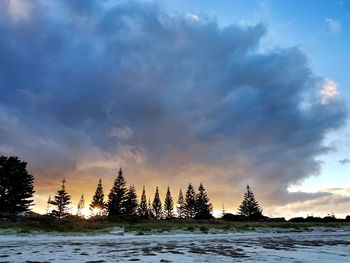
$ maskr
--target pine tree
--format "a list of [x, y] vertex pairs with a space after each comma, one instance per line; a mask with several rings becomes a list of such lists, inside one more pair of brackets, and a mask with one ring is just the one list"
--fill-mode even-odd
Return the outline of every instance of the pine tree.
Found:
[[172, 196], [171, 195], [169, 186], [168, 186], [166, 195], [164, 203], [164, 215], [166, 219], [170, 219], [174, 217], [174, 213], [173, 212], [174, 208]]
[[83, 215], [83, 210], [85, 207], [85, 203], [84, 194], [82, 194], [77, 207], [77, 215], [81, 217], [85, 215]]
[[247, 187], [247, 191], [244, 195], [244, 198], [240, 206], [239, 207], [239, 214], [242, 215], [246, 216], [249, 220], [253, 219], [257, 219], [261, 217], [262, 217], [262, 210], [255, 198], [255, 197], [248, 184]]
[[46, 215], [49, 215], [50, 214], [51, 206], [51, 202], [52, 202], [51, 198], [51, 194], [49, 194], [49, 197], [47, 202]]
[[155, 219], [161, 219], [162, 217], [162, 205], [159, 194], [158, 185], [156, 188], [155, 196], [152, 205], [154, 215]]
[[126, 199], [125, 199], [123, 207], [125, 208], [125, 214], [128, 215], [136, 215], [137, 213], [138, 203], [136, 191], [134, 185], [130, 185], [130, 186], [126, 194]]
[[145, 186], [143, 186], [143, 190], [142, 192], [141, 199], [138, 211], [139, 216], [147, 218], [149, 216], [148, 213], [147, 201], [145, 189]]
[[104, 201], [104, 193], [101, 179], [100, 178], [94, 195], [91, 202], [90, 207], [91, 212], [95, 215], [100, 216], [105, 214], [106, 204]]
[[123, 205], [125, 202], [126, 194], [127, 190], [125, 186], [126, 184], [123, 174], [123, 172], [121, 168], [119, 169], [118, 175], [110, 192], [108, 198], [109, 196], [108, 205], [108, 212], [109, 216], [121, 215], [125, 213], [125, 209], [124, 209]]
[[65, 179], [63, 179], [61, 189], [57, 191], [57, 193], [54, 198], [55, 199], [51, 201], [51, 204], [57, 207], [57, 209], [54, 209], [51, 213], [54, 217], [61, 218], [65, 217], [70, 214], [68, 213], [69, 209], [68, 206], [71, 202], [70, 201], [71, 198], [70, 195], [68, 195], [65, 189]]
[[210, 202], [205, 189], [202, 184], [201, 182], [200, 185], [198, 189], [198, 193], [196, 196], [196, 213], [195, 218], [200, 219], [208, 219], [212, 218], [212, 205]]
[[177, 203], [178, 204], [177, 209], [177, 214], [179, 218], [185, 218], [186, 214], [185, 216], [185, 203], [184, 199], [181, 188], [180, 190]]
[[193, 187], [191, 183], [190, 183], [187, 190], [185, 200], [185, 216], [188, 218], [194, 218], [194, 217], [196, 213], [196, 194]]
[[28, 212], [31, 205], [33, 201], [32, 198], [35, 191], [33, 185], [34, 179], [33, 175], [29, 174], [27, 170], [27, 163], [19, 160], [18, 157], [13, 156], [9, 157], [1, 156], [0, 159], [0, 213], [7, 213], [13, 215], [17, 215], [24, 212]]
[[155, 219], [155, 215], [153, 211], [152, 205], [149, 197], [148, 204], [148, 209], [147, 214], [148, 212], [148, 218]]

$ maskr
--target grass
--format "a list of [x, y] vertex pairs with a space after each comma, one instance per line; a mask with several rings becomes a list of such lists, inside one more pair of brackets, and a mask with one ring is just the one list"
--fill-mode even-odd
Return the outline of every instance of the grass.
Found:
[[18, 218], [6, 220], [0, 220], [0, 233], [19, 233], [48, 232], [71, 233], [87, 233], [91, 234], [108, 233], [114, 227], [121, 227], [128, 231], [141, 235], [148, 233], [157, 233], [181, 230], [185, 231], [207, 233], [211, 230], [230, 232], [250, 231], [271, 228], [286, 229], [293, 231], [305, 231], [317, 227], [350, 227], [350, 222], [336, 222], [332, 223], [310, 222], [304, 222], [300, 223], [296, 222], [229, 222], [219, 219], [203, 220], [183, 219], [161, 220], [157, 221], [144, 219], [139, 217], [121, 217], [107, 218], [81, 219], [76, 217], [60, 219], [56, 219], [42, 216], [33, 218]]

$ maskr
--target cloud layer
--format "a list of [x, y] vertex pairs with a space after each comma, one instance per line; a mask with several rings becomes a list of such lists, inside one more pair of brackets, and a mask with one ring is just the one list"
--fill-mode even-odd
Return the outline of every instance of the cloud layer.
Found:
[[174, 190], [185, 186], [190, 181], [206, 185], [218, 210], [222, 201], [236, 204], [245, 184], [250, 183], [265, 206], [282, 204], [314, 197], [287, 193], [288, 186], [320, 171], [319, 155], [330, 150], [321, 143], [327, 133], [343, 125], [347, 115], [347, 111], [337, 91], [335, 82], [314, 75], [303, 52], [295, 47], [262, 52], [259, 47], [267, 29], [263, 24], [248, 26], [233, 25], [222, 28], [215, 21], [186, 15], [165, 14], [155, 3], [119, 2], [113, 6], [102, 1], [29, 1], [24, 5], [16, 1], [1, 1], [0, 6], [0, 90], [0, 153], [18, 155], [29, 162], [38, 179], [38, 193], [44, 195], [57, 189], [50, 184], [65, 175], [71, 181], [72, 191], [92, 191], [100, 176], [110, 183], [118, 166], [126, 167], [128, 180], [140, 186], [173, 185]]

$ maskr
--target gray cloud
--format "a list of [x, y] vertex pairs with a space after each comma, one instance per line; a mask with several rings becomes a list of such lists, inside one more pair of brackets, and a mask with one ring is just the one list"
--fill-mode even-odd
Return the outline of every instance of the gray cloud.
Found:
[[350, 163], [350, 159], [344, 158], [346, 159], [339, 160], [339, 162], [342, 166], [343, 165]]
[[[320, 172], [320, 164], [315, 157], [330, 151], [321, 143], [327, 133], [343, 125], [348, 113], [340, 98], [331, 98], [324, 104], [320, 93], [322, 79], [314, 75], [303, 52], [295, 47], [263, 52], [259, 49], [260, 42], [267, 30], [265, 25], [245, 26], [234, 25], [222, 28], [213, 20], [193, 20], [184, 15], [166, 15], [155, 3], [120, 2], [111, 7], [100, 1], [64, 1], [56, 2], [32, 1], [28, 18], [13, 19], [7, 1], [0, 3], [0, 90], [0, 151], [8, 153], [9, 149], [31, 162], [39, 179], [69, 173], [74, 181], [76, 176], [83, 176], [102, 167], [109, 168], [111, 163], [126, 166], [134, 181], [167, 184], [173, 179], [176, 186], [184, 185], [189, 181], [204, 181], [213, 194], [219, 190], [230, 199], [244, 184], [250, 183], [266, 203], [288, 202], [288, 198], [296, 199], [287, 193], [288, 185]], [[77, 167], [84, 167], [85, 175]]]

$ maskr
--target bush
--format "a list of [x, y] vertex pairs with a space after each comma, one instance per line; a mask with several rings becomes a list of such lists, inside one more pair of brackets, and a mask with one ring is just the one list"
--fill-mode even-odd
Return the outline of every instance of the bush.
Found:
[[225, 213], [222, 218], [225, 221], [229, 221], [236, 222], [245, 221], [247, 220], [245, 216], [239, 215], [235, 215], [231, 213]]

